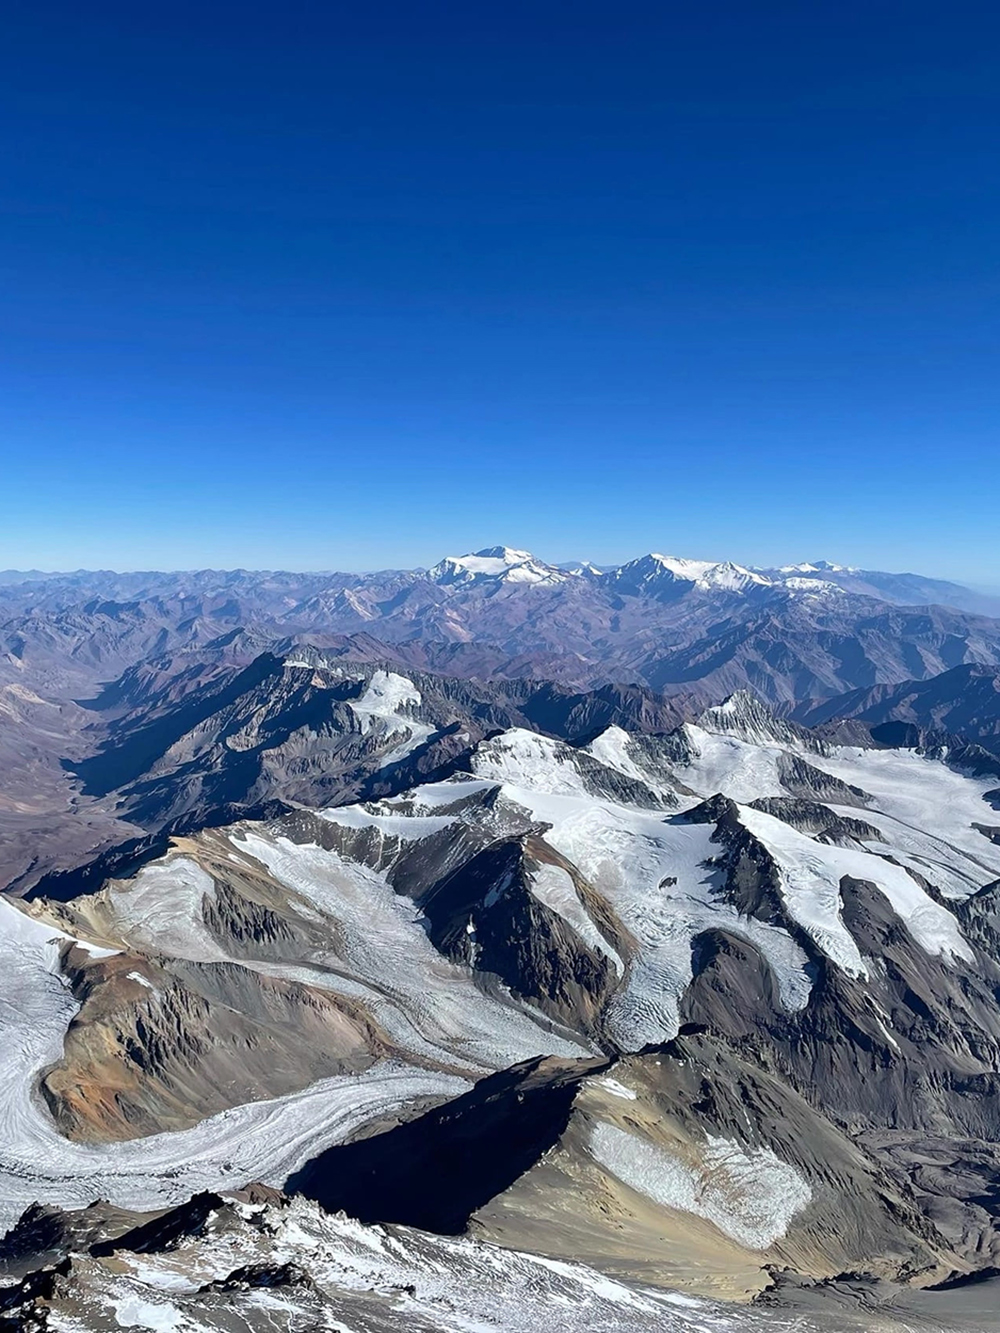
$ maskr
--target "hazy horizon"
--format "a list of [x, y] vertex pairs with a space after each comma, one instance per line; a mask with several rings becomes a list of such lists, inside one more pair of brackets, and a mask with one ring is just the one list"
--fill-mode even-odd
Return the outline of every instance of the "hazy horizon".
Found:
[[[446, 557], [457, 557], [504, 545], [513, 550], [508, 543], [493, 543], [464, 551], [454, 550], [443, 552], [436, 557], [408, 564], [386, 564], [357, 567], [336, 566], [252, 565], [241, 564], [221, 565], [202, 563], [173, 566], [137, 565], [130, 567], [83, 565], [59, 567], [0, 565], [0, 578], [15, 574], [52, 576], [107, 573], [125, 576], [145, 573], [171, 575], [193, 574], [208, 571], [223, 573], [245, 572], [249, 574], [283, 573], [319, 576], [345, 574], [360, 576], [394, 571], [409, 572], [430, 569]], [[789, 559], [764, 564], [734, 560], [728, 555], [694, 555], [686, 551], [669, 549], [660, 545], [655, 554], [720, 563], [727, 561], [752, 569], [776, 569], [826, 560], [826, 556], [800, 560]], [[531, 555], [548, 565], [560, 567], [588, 562], [603, 570], [616, 568], [630, 561], [655, 552], [637, 551], [613, 561], [593, 561], [586, 555], [550, 557], [538, 551], [530, 551]], [[1000, 594], [1000, 584], [992, 585], [947, 576], [934, 569], [916, 568], [879, 569], [879, 572], [901, 575], [909, 574], [960, 584], [972, 591], [988, 594]], [[848, 568], [875, 571], [878, 567], [845, 560], [829, 562]]]

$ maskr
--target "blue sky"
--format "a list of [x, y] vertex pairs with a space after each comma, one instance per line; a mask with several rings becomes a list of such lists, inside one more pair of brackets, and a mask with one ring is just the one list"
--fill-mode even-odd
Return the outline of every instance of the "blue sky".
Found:
[[554, 558], [622, 559], [649, 549], [762, 563], [821, 557], [1000, 583], [995, 527], [1000, 469], [1000, 11], [990, 3], [665, 3], [447, 3], [45, 4], [9, 4], [0, 56], [0, 566], [359, 568], [430, 563], [443, 554], [503, 541]]

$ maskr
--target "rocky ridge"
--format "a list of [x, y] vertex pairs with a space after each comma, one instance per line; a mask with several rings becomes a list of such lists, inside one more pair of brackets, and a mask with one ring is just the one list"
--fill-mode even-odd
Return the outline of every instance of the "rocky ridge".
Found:
[[[29, 1089], [35, 1068], [71, 1154], [50, 1167], [14, 1135], [6, 1185], [61, 1203], [68, 1171], [80, 1172], [105, 1140], [127, 1151], [109, 1206], [151, 1206], [169, 1191], [228, 1188], [261, 1175], [378, 1222], [464, 1233], [561, 1262], [574, 1255], [622, 1281], [746, 1299], [770, 1287], [774, 1270], [819, 1283], [862, 1268], [873, 1281], [926, 1287], [996, 1265], [1000, 1244], [990, 1199], [1000, 1172], [997, 1123], [1000, 847], [987, 835], [992, 780], [951, 752], [848, 746], [776, 717], [750, 695], [741, 695], [657, 736], [609, 726], [574, 745], [516, 725], [473, 742], [445, 774], [390, 795], [206, 830], [182, 840], [132, 877], [79, 896], [10, 908], [36, 932], [63, 932], [55, 957], [74, 988], [69, 1007], [54, 1016], [46, 1066], [11, 1066], [9, 1084]], [[339, 704], [398, 748], [426, 723], [415, 681], [375, 670]], [[196, 1136], [176, 1179], [142, 1177], [142, 1151], [165, 1128]], [[21, 950], [7, 961], [20, 996], [49, 985]], [[257, 1115], [292, 1150], [267, 1157], [252, 1130]], [[351, 1116], [313, 1119], [317, 1089]]]

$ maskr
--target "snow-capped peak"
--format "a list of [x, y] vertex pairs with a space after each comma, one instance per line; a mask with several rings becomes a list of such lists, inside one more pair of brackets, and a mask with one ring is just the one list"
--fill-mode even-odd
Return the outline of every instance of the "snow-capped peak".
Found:
[[740, 591], [755, 586], [770, 586], [771, 580], [757, 572], [731, 562], [727, 561], [709, 566], [695, 581], [698, 587]]
[[562, 564], [558, 567], [561, 571], [572, 576], [593, 579], [597, 579], [605, 577], [605, 571], [585, 560], [579, 562]]
[[461, 556], [447, 556], [429, 571], [429, 578], [440, 584], [465, 584], [486, 580], [498, 580], [503, 582], [533, 584], [554, 584], [564, 581], [569, 575], [555, 567], [537, 560], [530, 552], [504, 546], [495, 546]]
[[803, 730], [776, 717], [763, 701], [747, 690], [737, 690], [721, 704], [707, 709], [698, 718], [697, 727], [712, 734], [735, 736], [750, 744], [766, 746], [777, 742], [785, 745], [796, 746], [804, 742], [813, 747], [818, 744]]
[[677, 594], [691, 589], [741, 592], [753, 587], [769, 587], [772, 581], [762, 574], [728, 561], [718, 562], [670, 556], [653, 552], [627, 563], [608, 576], [624, 591], [642, 595], [655, 595], [659, 592]]
[[846, 574], [856, 574], [860, 571], [855, 567], [849, 567], [823, 560], [812, 562], [807, 562], [778, 567], [777, 573], [789, 575], [831, 573]]

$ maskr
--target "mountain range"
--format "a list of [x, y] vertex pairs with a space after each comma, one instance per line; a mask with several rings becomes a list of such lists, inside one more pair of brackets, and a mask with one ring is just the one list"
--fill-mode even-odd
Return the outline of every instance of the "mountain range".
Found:
[[889, 575], [819, 563], [760, 572], [742, 566], [648, 555], [604, 573], [584, 564], [571, 572], [537, 560], [528, 553], [497, 546], [469, 556], [447, 558], [431, 569], [363, 575], [320, 575], [201, 571], [177, 574], [85, 573], [19, 578], [0, 584], [0, 671], [9, 684], [29, 679], [60, 699], [87, 695], [137, 662], [178, 650], [213, 646], [238, 632], [264, 646], [308, 641], [332, 648], [377, 642], [402, 665], [457, 676], [518, 678], [532, 676], [583, 689], [609, 683], [638, 683], [674, 693], [698, 693], [705, 702], [747, 685], [779, 706], [829, 698], [846, 690], [924, 678], [964, 663], [996, 665], [1000, 662], [998, 627], [987, 611], [1000, 612], [1000, 603], [955, 585], [911, 575]]
[[[894, 1287], [936, 1288], [995, 1265], [1000, 1239], [989, 1193], [1000, 1176], [996, 1111], [1000, 1058], [997, 798], [1000, 766], [974, 777], [945, 754], [831, 743], [741, 694], [681, 725], [644, 735], [611, 723], [574, 745], [516, 725], [472, 741], [441, 775], [380, 797], [189, 833], [131, 875], [73, 895], [5, 906], [1, 979], [8, 1027], [0, 1195], [8, 1214], [10, 1270], [39, 1255], [37, 1209], [49, 1210], [48, 1248], [67, 1266], [54, 1300], [98, 1315], [139, 1299], [157, 1310], [200, 1311], [195, 1328], [226, 1328], [206, 1315], [203, 1275], [229, 1255], [231, 1291], [259, 1242], [239, 1229], [266, 1206], [280, 1229], [284, 1192], [370, 1225], [446, 1237], [608, 1275], [619, 1328], [638, 1327], [620, 1305], [642, 1299], [672, 1328], [653, 1292], [742, 1300], [797, 1288], [864, 1272], [868, 1300]], [[346, 705], [400, 766], [426, 743], [423, 693], [412, 680], [376, 671]], [[444, 1264], [453, 1316], [427, 1327], [466, 1327], [461, 1250]], [[283, 1308], [304, 1319], [317, 1295], [296, 1273], [275, 1277]], [[110, 1212], [90, 1217], [87, 1258], [64, 1211], [90, 1204], [98, 1181]], [[164, 1237], [157, 1227], [206, 1189], [203, 1220]], [[396, 1311], [426, 1293], [419, 1262]], [[137, 1267], [129, 1229], [153, 1228]], [[239, 1205], [240, 1191], [256, 1180], [260, 1203]], [[219, 1226], [241, 1237], [212, 1251]], [[301, 1202], [303, 1226], [321, 1225]], [[54, 968], [69, 986], [52, 991]]]
[[957, 585], [819, 563], [770, 571], [651, 555], [612, 570], [551, 565], [501, 546], [419, 570], [360, 575], [257, 573], [3, 575], [0, 677], [0, 1138], [0, 1329], [355, 1330], [525, 1329], [672, 1330], [988, 1328], [1000, 1258], [1000, 621]]
[[[826, 722], [869, 708], [872, 722], [901, 720], [986, 741], [992, 737], [988, 691], [982, 718], [962, 703], [933, 717], [879, 692], [932, 681], [968, 667], [981, 681], [1000, 666], [1000, 622], [982, 613], [983, 599], [968, 589], [915, 575], [892, 575], [817, 562], [774, 571], [651, 555], [603, 572], [583, 562], [566, 570], [504, 546], [443, 560], [430, 570], [337, 575], [254, 572], [3, 574], [0, 584], [0, 882], [23, 890], [52, 872], [71, 871], [183, 819], [224, 819], [293, 792], [306, 801], [324, 750], [289, 704], [293, 694], [327, 726], [328, 687], [309, 703], [302, 676], [279, 688], [280, 662], [345, 663], [472, 683], [501, 696], [491, 722], [488, 699], [479, 699], [487, 725], [545, 725], [543, 700], [630, 689], [645, 700], [645, 727], [677, 722], [743, 688], [797, 719]], [[259, 708], [275, 717], [274, 730], [254, 724], [237, 744], [223, 711]], [[537, 724], [517, 709], [535, 691]], [[331, 770], [322, 779], [329, 800], [337, 796], [337, 780]], [[952, 605], [916, 603], [948, 597]]]

